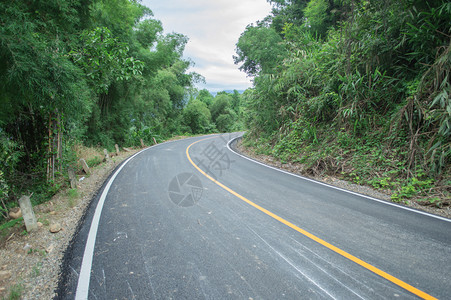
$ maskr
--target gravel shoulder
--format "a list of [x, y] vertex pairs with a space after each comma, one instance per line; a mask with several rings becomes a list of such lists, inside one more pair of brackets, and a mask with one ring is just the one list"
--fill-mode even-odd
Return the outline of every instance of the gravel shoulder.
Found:
[[77, 193], [71, 193], [63, 189], [48, 202], [34, 207], [39, 226], [37, 230], [27, 233], [24, 225], [12, 228], [6, 237], [0, 241], [0, 299], [17, 297], [13, 299], [51, 299], [55, 296], [54, 292], [57, 287], [61, 263], [64, 253], [72, 238], [77, 228], [78, 224], [89, 204], [110, 174], [119, 164], [140, 150], [132, 150], [128, 152], [122, 152], [117, 156], [111, 158], [108, 162], [104, 162], [91, 169], [91, 174], [87, 175], [78, 174]]
[[[305, 170], [305, 166], [299, 163], [283, 163], [279, 160], [271, 156], [256, 153], [252, 148], [243, 146], [240, 138], [236, 144], [235, 149], [241, 154], [248, 157], [271, 166], [299, 175], [341, 188], [365, 195], [390, 202], [391, 202], [391, 193], [387, 190], [376, 190], [368, 186], [359, 185], [331, 176], [326, 175], [324, 176], [312, 176], [304, 171]], [[409, 199], [404, 202], [399, 204], [430, 213], [451, 219], [451, 206], [446, 206], [442, 208], [421, 205], [414, 200]]]

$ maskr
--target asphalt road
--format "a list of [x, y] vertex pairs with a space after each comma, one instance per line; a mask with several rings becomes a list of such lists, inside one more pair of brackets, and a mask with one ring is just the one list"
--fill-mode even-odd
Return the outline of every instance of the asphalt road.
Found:
[[104, 186], [103, 190], [93, 202], [66, 256], [58, 293], [61, 299], [203, 299], [379, 299], [451, 298], [451, 224], [449, 220], [338, 189], [267, 167], [240, 156], [230, 150], [227, 144], [235, 135], [226, 134], [188, 139], [161, 144], [142, 151], [121, 166]]

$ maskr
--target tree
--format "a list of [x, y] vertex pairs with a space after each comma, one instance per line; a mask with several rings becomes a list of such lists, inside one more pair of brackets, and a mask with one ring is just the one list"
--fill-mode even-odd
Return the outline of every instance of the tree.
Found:
[[[89, 98], [89, 92], [81, 70], [73, 64], [69, 57], [70, 47], [76, 44], [76, 31], [80, 29], [79, 18], [85, 14], [79, 1], [59, 3], [59, 1], [36, 1], [29, 5], [21, 1], [0, 2], [0, 13], [3, 25], [0, 31], [0, 67], [1, 95], [0, 100], [2, 108], [0, 124], [13, 139], [23, 146], [25, 154], [17, 166], [24, 172], [31, 172], [31, 167], [39, 164], [39, 172], [44, 171], [42, 160], [50, 156], [54, 157], [53, 152], [57, 152], [59, 169], [61, 167], [61, 135], [64, 124], [60, 121], [63, 117], [67, 122], [78, 123], [89, 113], [92, 103]], [[58, 132], [54, 136], [54, 129]]]
[[196, 98], [197, 99], [206, 104], [208, 108], [212, 103], [214, 98], [213, 96], [208, 90], [204, 89], [200, 91], [199, 92]]
[[214, 100], [214, 101], [210, 107], [210, 109], [212, 120], [215, 124], [217, 129], [221, 132], [228, 132], [233, 130], [235, 122], [237, 121], [237, 115], [232, 108], [233, 97], [228, 94], [224, 92], [222, 93], [218, 93]]
[[287, 52], [282, 39], [273, 28], [261, 25], [259, 26], [248, 26], [243, 34], [242, 32], [236, 47], [237, 56], [234, 56], [234, 61], [236, 65], [242, 63], [240, 70], [244, 71], [250, 76], [256, 76], [260, 73], [274, 73], [277, 66], [283, 59]]
[[329, 26], [328, 21], [328, 1], [324, 0], [313, 0], [309, 2], [304, 10], [305, 23], [304, 26], [308, 27], [314, 32], [321, 36], [325, 35], [326, 32]]
[[163, 29], [161, 21], [152, 19], [148, 19], [139, 23], [136, 28], [136, 38], [143, 48], [149, 49], [154, 43], [157, 39], [160, 34], [162, 33]]
[[[251, 25], [243, 32], [237, 45], [235, 63], [242, 63], [240, 69], [254, 78], [254, 87], [243, 95], [245, 111], [244, 115], [251, 138], [260, 138], [274, 146], [269, 150], [279, 155], [303, 155], [301, 148], [309, 154], [304, 157], [316, 157], [320, 162], [334, 157], [323, 158], [324, 152], [311, 153], [312, 149], [323, 141], [339, 142], [341, 147], [355, 145], [376, 151], [376, 145], [384, 150], [380, 157], [397, 150], [397, 164], [403, 166], [402, 176], [406, 178], [417, 178], [425, 170], [437, 178], [450, 173], [445, 171], [451, 160], [449, 114], [445, 113], [449, 105], [450, 84], [449, 79], [449, 67], [451, 6], [445, 1], [388, 1], [318, 0], [300, 1], [271, 0], [273, 13], [255, 26]], [[213, 119], [218, 123], [218, 117], [212, 112]], [[373, 163], [374, 168], [379, 168], [381, 164]], [[269, 40], [273, 41], [270, 46], [265, 42]], [[333, 155], [342, 157], [340, 152]], [[350, 147], [346, 151], [356, 151]]]
[[241, 97], [240, 93], [236, 90], [234, 90], [232, 96], [231, 108], [234, 110], [237, 115], [239, 115], [241, 112], [241, 105], [242, 105], [241, 101]]
[[84, 31], [81, 36], [83, 42], [78, 50], [72, 52], [74, 61], [83, 69], [86, 74], [87, 80], [90, 84], [95, 92], [99, 94], [107, 94], [110, 86], [113, 82], [118, 81], [135, 79], [142, 74], [143, 63], [128, 55], [129, 48], [125, 43], [121, 43], [118, 39], [114, 37], [109, 29], [105, 27], [97, 27], [92, 30]]
[[197, 134], [202, 133], [206, 133], [210, 132], [212, 128], [211, 121], [211, 115], [209, 110], [206, 104], [199, 100], [195, 99], [190, 101], [183, 111], [183, 124], [190, 128], [191, 133]]
[[[56, 179], [55, 171], [61, 171], [69, 162], [70, 145], [76, 141], [111, 148], [116, 143], [134, 143], [141, 138], [151, 142], [154, 137], [160, 139], [180, 132], [187, 91], [191, 89], [195, 81], [203, 79], [199, 74], [186, 72], [192, 63], [183, 59], [183, 53], [188, 37], [175, 33], [164, 35], [161, 22], [152, 18], [152, 11], [135, 0], [73, 0], [69, 1], [49, 0], [29, 1], [0, 1], [0, 97], [0, 145], [12, 145], [7, 152], [13, 149], [22, 155], [14, 156], [14, 168], [0, 168], [0, 193], [7, 189], [9, 198], [14, 199], [14, 193], [32, 186], [43, 179]], [[29, 180], [14, 180], [17, 172], [27, 175]]]
[[271, 21], [271, 25], [279, 34], [283, 31], [283, 27], [288, 23], [293, 24], [296, 26], [301, 26], [304, 22], [304, 10], [310, 0], [268, 0], [273, 6]]

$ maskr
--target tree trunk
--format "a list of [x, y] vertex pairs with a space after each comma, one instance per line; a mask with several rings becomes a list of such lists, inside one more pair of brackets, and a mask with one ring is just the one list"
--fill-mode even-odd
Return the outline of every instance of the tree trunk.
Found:
[[48, 128], [49, 132], [48, 137], [48, 151], [47, 170], [47, 181], [49, 182], [54, 179], [54, 171], [53, 173], [54, 167], [53, 156], [52, 152], [53, 152], [52, 146], [53, 140], [52, 142], [53, 130], [52, 131], [53, 127], [52, 115], [53, 114], [49, 113], [49, 123]]
[[57, 111], [56, 110], [57, 114], [57, 153], [58, 171], [61, 172], [62, 170], [62, 164], [63, 160], [62, 153], [62, 131], [61, 118], [61, 114]]
[[49, 122], [48, 151], [47, 174], [47, 178], [48, 182], [54, 181], [55, 177], [55, 171], [62, 171], [62, 137], [61, 114], [56, 109], [54, 113], [49, 113]]

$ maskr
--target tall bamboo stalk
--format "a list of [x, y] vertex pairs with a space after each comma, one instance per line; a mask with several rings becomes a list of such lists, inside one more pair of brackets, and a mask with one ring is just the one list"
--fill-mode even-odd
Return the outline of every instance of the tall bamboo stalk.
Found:
[[47, 181], [50, 181], [53, 177], [53, 175], [51, 171], [53, 169], [52, 164], [53, 166], [52, 159], [52, 125], [52, 116], [50, 112], [49, 115], [49, 123], [48, 127], [49, 131], [48, 136], [48, 150], [47, 169]]

